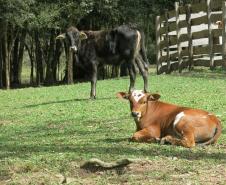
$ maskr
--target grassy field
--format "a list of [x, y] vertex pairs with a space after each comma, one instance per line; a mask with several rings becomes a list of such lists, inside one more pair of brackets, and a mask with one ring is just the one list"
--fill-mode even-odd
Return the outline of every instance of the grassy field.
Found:
[[[224, 129], [217, 145], [200, 148], [189, 149], [167, 145], [135, 143], [127, 141], [135, 131], [135, 124], [130, 115], [129, 106], [127, 102], [120, 101], [114, 97], [117, 91], [127, 91], [129, 78], [121, 78], [112, 80], [98, 81], [97, 92], [97, 100], [89, 100], [90, 83], [84, 83], [67, 86], [63, 86], [21, 89], [8, 91], [0, 90], [0, 184], [59, 184], [63, 182], [70, 184], [193, 184], [226, 184], [226, 130]], [[216, 114], [222, 121], [224, 128], [226, 123], [226, 75], [219, 72], [205, 72], [201, 70], [190, 73], [157, 76], [151, 73], [149, 80], [152, 92], [159, 92], [162, 96], [160, 100], [191, 107], [205, 109]], [[124, 158], [141, 159], [145, 162], [134, 163], [124, 168], [108, 170], [81, 170], [80, 165], [91, 158], [97, 158], [109, 162]], [[138, 76], [136, 87], [141, 90], [143, 85], [142, 79]]]

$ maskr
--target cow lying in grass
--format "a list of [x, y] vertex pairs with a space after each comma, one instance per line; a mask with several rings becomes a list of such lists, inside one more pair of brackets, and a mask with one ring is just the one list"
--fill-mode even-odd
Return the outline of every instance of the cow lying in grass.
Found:
[[185, 107], [181, 107], [176, 105], [166, 103], [159, 101], [160, 95], [158, 94], [142, 93], [144, 92], [140, 90], [136, 90], [130, 93], [121, 92], [117, 93], [117, 97], [121, 99], [127, 99], [130, 103], [131, 113], [136, 123], [137, 129], [132, 138], [133, 141], [144, 142], [152, 142], [161, 141], [161, 144], [168, 143], [175, 145], [178, 145], [190, 148], [195, 146], [197, 143], [203, 145], [214, 144], [220, 136], [222, 128], [220, 122], [216, 116], [210, 113], [203, 110], [193, 109]]

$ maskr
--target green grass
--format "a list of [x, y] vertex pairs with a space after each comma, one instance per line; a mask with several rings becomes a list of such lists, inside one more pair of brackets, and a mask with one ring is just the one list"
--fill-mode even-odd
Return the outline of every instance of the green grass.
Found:
[[[129, 78], [121, 78], [112, 80], [98, 81], [97, 92], [97, 99], [93, 101], [89, 99], [90, 84], [86, 83], [64, 86], [19, 89], [6, 91], [0, 89], [0, 184], [59, 184], [59, 173], [64, 175], [75, 184], [174, 184], [210, 184], [217, 183], [226, 184], [226, 132], [224, 128], [217, 145], [200, 148], [189, 149], [167, 145], [132, 143], [127, 140], [135, 132], [135, 123], [131, 117], [128, 103], [115, 98], [116, 92], [128, 90]], [[213, 112], [221, 119], [224, 127], [226, 122], [226, 75], [221, 72], [207, 72], [201, 70], [190, 73], [157, 76], [151, 73], [149, 83], [152, 92], [157, 92], [161, 94], [161, 100], [185, 106], [203, 109]], [[91, 173], [78, 168], [84, 161], [94, 157], [107, 161], [111, 161], [124, 158], [131, 158], [148, 159], [152, 163], [132, 166], [120, 172], [112, 170]], [[137, 89], [142, 89], [143, 85], [142, 79], [138, 76], [136, 85]]]

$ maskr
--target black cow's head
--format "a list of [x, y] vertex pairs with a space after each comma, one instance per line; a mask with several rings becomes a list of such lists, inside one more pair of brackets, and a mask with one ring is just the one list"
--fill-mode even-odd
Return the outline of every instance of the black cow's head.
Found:
[[74, 27], [71, 27], [67, 29], [66, 33], [61, 34], [56, 37], [56, 39], [65, 39], [67, 43], [68, 41], [69, 46], [72, 51], [77, 52], [78, 50], [79, 44], [80, 46], [80, 41], [84, 39], [87, 39], [87, 35], [82, 31], [79, 31], [78, 29]]

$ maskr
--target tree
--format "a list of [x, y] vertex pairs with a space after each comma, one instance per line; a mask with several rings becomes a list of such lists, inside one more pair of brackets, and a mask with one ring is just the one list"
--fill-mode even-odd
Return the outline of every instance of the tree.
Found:
[[[0, 0], [0, 87], [10, 88], [11, 85], [20, 85], [22, 81], [21, 76], [24, 52], [25, 47], [30, 58], [31, 68], [31, 81], [32, 85], [36, 80], [36, 85], [40, 85], [44, 83], [49, 85], [54, 84], [57, 80], [57, 71], [60, 61], [60, 55], [62, 51], [61, 43], [55, 40], [56, 35], [63, 31], [70, 26], [76, 26], [80, 29], [90, 29], [95, 30], [112, 28], [121, 24], [131, 24], [136, 26], [144, 31], [146, 36], [147, 54], [152, 63], [155, 53], [154, 49], [155, 47], [155, 16], [165, 10], [165, 8], [171, 9], [174, 5], [175, 0], [161, 0], [157, 1], [143, 0], [92, 0], [9, 0], [11, 1]], [[102, 75], [110, 74], [116, 74], [113, 69], [106, 68], [101, 69], [114, 72], [103, 72]], [[186, 3], [190, 0], [181, 0], [180, 3]], [[66, 68], [65, 74], [68, 72]]]
[[[18, 29], [16, 29], [17, 26], [22, 27], [25, 25], [29, 16], [29, 7], [32, 5], [33, 1], [31, 0], [26, 0], [22, 1], [18, 0], [14, 0], [8, 1], [0, 0], [0, 22], [1, 26], [0, 29], [1, 37], [0, 35], [1, 52], [0, 56], [1, 55], [0, 59], [1, 67], [0, 72], [1, 70], [1, 79], [0, 77], [1, 83], [0, 81], [1, 86], [5, 86], [6, 89], [10, 88], [11, 73], [11, 62], [14, 45], [16, 40], [19, 42], [17, 39]], [[20, 69], [15, 69], [16, 67], [21, 68], [21, 67], [20, 63], [19, 65], [13, 65], [16, 72], [20, 71]], [[20, 52], [20, 57], [21, 57], [17, 62], [21, 62], [22, 61], [22, 55]], [[20, 51], [22, 50], [23, 42], [20, 48]], [[18, 46], [18, 42], [16, 46], [17, 48]], [[23, 38], [22, 40], [22, 41], [26, 38]]]

